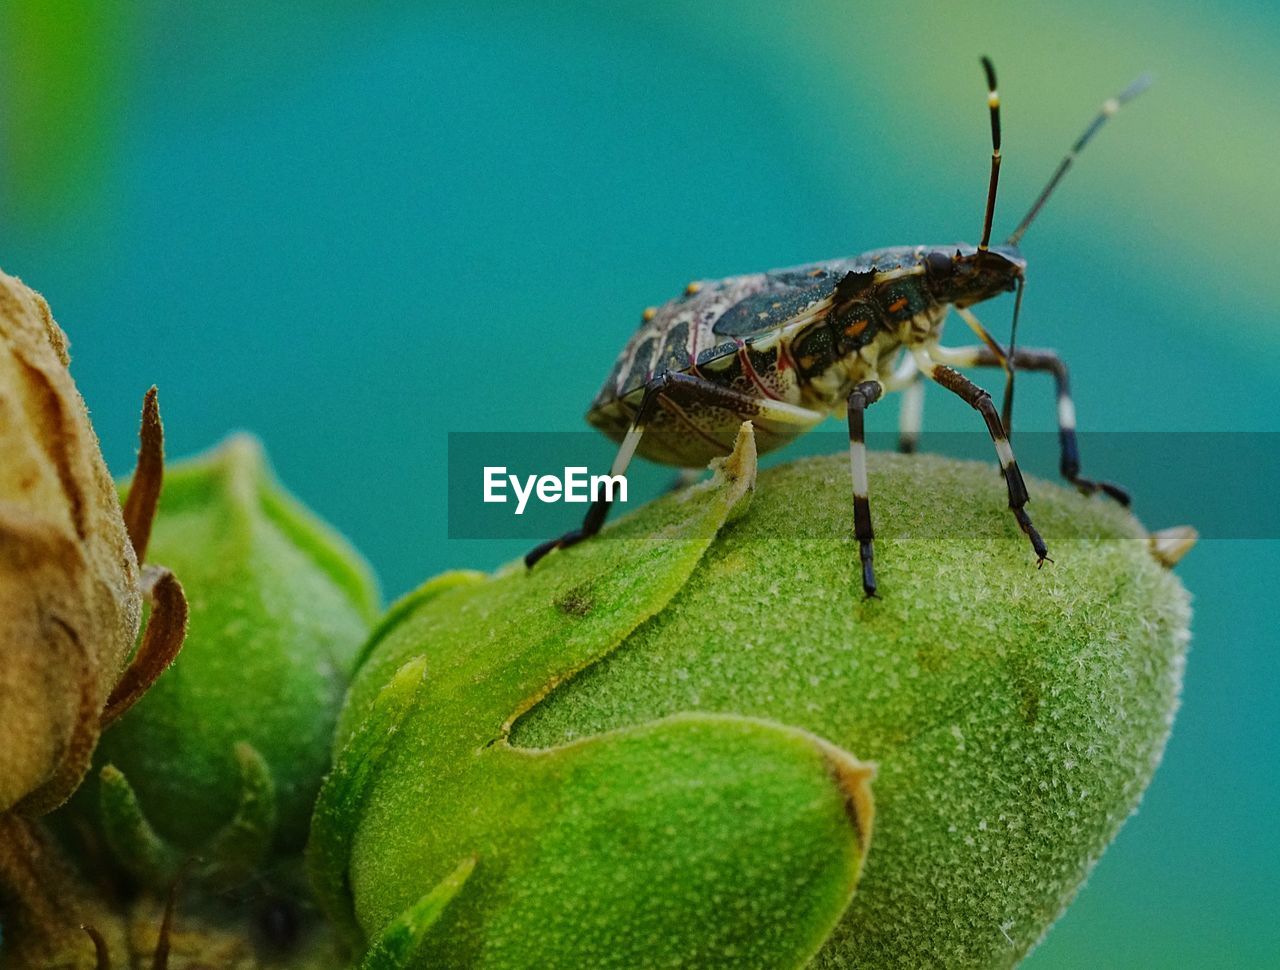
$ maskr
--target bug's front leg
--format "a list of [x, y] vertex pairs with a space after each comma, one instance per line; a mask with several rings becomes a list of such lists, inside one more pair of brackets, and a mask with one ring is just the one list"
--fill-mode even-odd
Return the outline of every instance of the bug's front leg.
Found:
[[[1060, 451], [1060, 475], [1083, 493], [1092, 494], [1101, 491], [1125, 507], [1130, 506], [1130, 496], [1122, 486], [1106, 481], [1086, 479], [1080, 476], [1080, 459], [1075, 426], [1075, 410], [1070, 391], [1068, 368], [1055, 351], [1029, 348], [1015, 351], [1013, 363], [1017, 370], [1048, 372], [1054, 377], [1057, 400], [1057, 417]], [[1004, 366], [987, 347], [974, 347], [972, 366], [987, 367]]]
[[850, 457], [853, 497], [855, 536], [858, 542], [861, 562], [863, 591], [867, 598], [875, 597], [877, 589], [873, 564], [873, 551], [874, 533], [870, 509], [864, 419], [866, 408], [880, 399], [884, 390], [879, 382], [869, 381], [857, 385], [849, 395], [847, 405]]
[[989, 393], [949, 366], [938, 364], [929, 355], [930, 349], [918, 348], [913, 351], [922, 372], [932, 380], [958, 396], [982, 415], [994, 444], [1007, 485], [1009, 506], [1020, 528], [1027, 536], [1037, 557], [1037, 566], [1049, 559], [1046, 545], [1032, 523], [1025, 509], [1029, 497], [1024, 481], [995, 406]]

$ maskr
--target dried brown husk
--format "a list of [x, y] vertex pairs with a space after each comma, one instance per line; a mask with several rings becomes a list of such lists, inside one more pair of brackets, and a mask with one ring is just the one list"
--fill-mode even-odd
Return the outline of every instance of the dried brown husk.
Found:
[[116, 494], [83, 401], [68, 372], [67, 340], [42, 298], [18, 280], [0, 273], [0, 504], [0, 738], [0, 813], [16, 807], [23, 815], [38, 815], [62, 802], [80, 781], [99, 733], [99, 717], [135, 643], [141, 612], [140, 571]]
[[[21, 282], [0, 272], [0, 903], [6, 931], [0, 965], [7, 967], [85, 968], [99, 966], [101, 952], [123, 952], [126, 927], [120, 914], [64, 860], [39, 818], [66, 801], [84, 777], [102, 729], [126, 711], [173, 660], [185, 635], [187, 607], [180, 583], [163, 567], [141, 567], [163, 475], [163, 438], [155, 387], [145, 395], [136, 488], [122, 510], [84, 403], [71, 378], [66, 336], [53, 320], [45, 301]], [[143, 597], [151, 602], [151, 617], [141, 643], [137, 643]]]

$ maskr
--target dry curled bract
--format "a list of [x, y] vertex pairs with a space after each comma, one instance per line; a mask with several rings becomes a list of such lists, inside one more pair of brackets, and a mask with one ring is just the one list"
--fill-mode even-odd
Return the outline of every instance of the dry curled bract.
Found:
[[32, 816], [61, 802], [77, 784], [99, 733], [99, 717], [133, 646], [139, 626], [142, 594], [138, 566], [116, 495], [82, 399], [68, 372], [67, 341], [42, 298], [16, 279], [0, 273], [0, 511], [0, 738], [0, 813], [15, 806]]

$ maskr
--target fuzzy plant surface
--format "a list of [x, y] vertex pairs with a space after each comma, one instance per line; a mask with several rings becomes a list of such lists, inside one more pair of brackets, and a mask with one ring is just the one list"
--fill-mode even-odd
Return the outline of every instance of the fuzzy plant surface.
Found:
[[[511, 723], [566, 678], [599, 658], [601, 645], [617, 643], [676, 595], [730, 516], [742, 508], [753, 480], [754, 455], [739, 454], [722, 465], [711, 485], [652, 508], [631, 541], [601, 543], [589, 561], [492, 587], [495, 597], [470, 601], [468, 591], [491, 586], [473, 574], [446, 574], [398, 606], [377, 631], [339, 732], [344, 750], [322, 793], [313, 827], [311, 860], [315, 885], [336, 920], [372, 942], [363, 966], [709, 967], [778, 965], [776, 953], [811, 954], [822, 944], [852, 896], [872, 827], [868, 767], [840, 748], [798, 728], [734, 714], [685, 713], [540, 751], [517, 748], [506, 741]], [[436, 646], [401, 640], [429, 613], [443, 623]], [[459, 595], [471, 606], [436, 614], [429, 604], [456, 602]]]
[[1033, 513], [1055, 560], [1038, 571], [990, 466], [928, 457], [872, 456], [871, 469], [881, 599], [862, 600], [849, 524], [847, 461], [840, 456], [799, 461], [764, 472], [755, 483], [750, 440], [740, 442], [735, 475], [656, 502], [526, 573], [519, 563], [492, 576], [453, 574], [434, 580], [393, 608], [368, 645], [336, 734], [337, 766], [318, 802], [309, 860], [320, 895], [375, 967], [1013, 967], [1064, 909], [1140, 797], [1159, 761], [1176, 707], [1188, 637], [1188, 598], [1135, 519], [1116, 505], [1033, 480]]
[[100, 833], [115, 860], [141, 884], [164, 892], [190, 856], [199, 856], [199, 867], [187, 876], [232, 886], [272, 860], [300, 851], [305, 840], [312, 803], [329, 760], [328, 745], [353, 660], [377, 612], [378, 594], [368, 569], [347, 543], [287, 495], [273, 479], [257, 441], [241, 434], [209, 454], [168, 468], [150, 548], [181, 576], [190, 602], [190, 626], [182, 654], [142, 701], [103, 737], [97, 760], [100, 770], [72, 804]]

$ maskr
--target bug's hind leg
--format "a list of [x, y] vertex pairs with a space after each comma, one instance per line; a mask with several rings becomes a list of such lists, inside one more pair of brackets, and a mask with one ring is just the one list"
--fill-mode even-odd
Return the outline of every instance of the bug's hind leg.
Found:
[[898, 451], [903, 454], [911, 454], [916, 451], [922, 426], [924, 394], [923, 379], [913, 355], [907, 350], [902, 356], [898, 365], [889, 377], [881, 385], [882, 396], [899, 390], [902, 394], [899, 415]]
[[[624, 475], [647, 430], [658, 436], [656, 442], [646, 438], [646, 457], [680, 466], [705, 463], [714, 457], [731, 454], [741, 422], [751, 420], [755, 426], [757, 441], [762, 451], [778, 446], [819, 423], [824, 415], [781, 401], [757, 398], [718, 385], [701, 377], [669, 371], [650, 380], [613, 463], [611, 476]], [[537, 546], [524, 557], [529, 568], [554, 549], [569, 547], [600, 532], [612, 502], [603, 496], [590, 506], [581, 527]]]
[[526, 554], [524, 560], [526, 567], [531, 568], [549, 553], [556, 549], [566, 548], [593, 536], [599, 532], [606, 519], [612, 503], [609, 499], [600, 498], [593, 502], [588, 511], [580, 528], [572, 530], [555, 539], [549, 540], [540, 544]]
[[[612, 504], [611, 492], [606, 492], [589, 506], [581, 526], [558, 537], [541, 543], [526, 554], [524, 560], [526, 567], [531, 568], [551, 551], [568, 547], [597, 534], [603, 526]], [[616, 455], [610, 471], [611, 476], [624, 475], [637, 448], [644, 431], [644, 424], [652, 408], [652, 401], [657, 397], [650, 387], [646, 392], [641, 405]]]
[[848, 398], [848, 417], [850, 460], [853, 496], [855, 536], [859, 544], [863, 591], [867, 598], [875, 597], [877, 588], [874, 572], [874, 533], [870, 510], [864, 420], [865, 409], [880, 399], [883, 391], [882, 385], [874, 380], [856, 386]]
[[[1101, 491], [1127, 508], [1131, 502], [1129, 494], [1122, 486], [1109, 482], [1080, 477], [1080, 459], [1075, 426], [1075, 410], [1070, 392], [1069, 373], [1066, 365], [1054, 350], [1028, 349], [1015, 351], [1013, 362], [1016, 370], [1050, 372], [1055, 380], [1057, 400], [1057, 417], [1060, 451], [1060, 475], [1083, 493], [1092, 494]], [[973, 366], [1002, 366], [993, 353], [984, 347], [975, 348]]]
[[913, 454], [917, 449], [922, 426], [924, 391], [923, 378], [917, 373], [914, 377], [903, 389], [900, 403], [899, 422], [898, 451], [903, 454]]
[[1029, 498], [1024, 481], [995, 406], [989, 393], [949, 366], [936, 364], [925, 355], [920, 362], [921, 368], [932, 380], [958, 396], [982, 415], [994, 443], [1007, 486], [1009, 506], [1022, 531], [1026, 534], [1038, 559], [1038, 567], [1048, 560], [1048, 552], [1043, 540], [1033, 525], [1025, 509]]
[[[664, 375], [650, 381], [646, 386], [642, 401], [620, 446], [610, 470], [611, 477], [624, 475], [639, 445], [647, 424], [654, 412], [659, 396], [669, 383], [671, 375]], [[580, 527], [570, 531], [559, 537], [542, 543], [527, 553], [524, 559], [527, 568], [531, 568], [540, 560], [553, 550], [567, 548], [597, 534], [603, 526], [612, 504], [612, 499], [607, 492], [591, 504]]]

